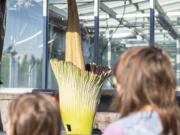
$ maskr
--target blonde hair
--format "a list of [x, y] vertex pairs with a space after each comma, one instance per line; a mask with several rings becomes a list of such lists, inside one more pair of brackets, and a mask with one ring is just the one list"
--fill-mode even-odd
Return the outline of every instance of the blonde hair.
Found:
[[28, 93], [30, 94], [25, 94], [21, 95], [11, 102], [9, 108], [9, 117], [10, 129], [6, 129], [10, 131], [10, 135], [60, 135], [61, 126], [60, 119], [60, 113], [59, 108], [56, 102], [50, 96], [40, 93]]
[[168, 56], [166, 52], [161, 49], [153, 47], [135, 47], [128, 50], [121, 56], [116, 65], [114, 71], [115, 76], [117, 81], [117, 85], [119, 85], [120, 89], [117, 93], [114, 99], [112, 104], [114, 108], [119, 108], [121, 116], [122, 117], [129, 115], [130, 113], [138, 111], [146, 105], [151, 105], [158, 113], [160, 117], [162, 123], [163, 129], [162, 134], [167, 135], [171, 133], [176, 134], [180, 134], [179, 127], [179, 111], [178, 106], [176, 102], [175, 95], [175, 90], [177, 86], [172, 67]]

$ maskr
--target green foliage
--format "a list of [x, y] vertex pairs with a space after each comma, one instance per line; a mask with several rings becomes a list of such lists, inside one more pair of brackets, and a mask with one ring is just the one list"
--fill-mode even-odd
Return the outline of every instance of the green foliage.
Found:
[[9, 74], [10, 60], [10, 56], [11, 58], [10, 54], [6, 53], [3, 53], [2, 58], [2, 62], [1, 66], [2, 66], [1, 72], [2, 82], [3, 80], [3, 85], [1, 86], [5, 87], [9, 87]]
[[38, 72], [37, 73], [37, 86], [35, 87], [40, 88], [42, 87], [42, 60], [36, 60], [37, 64], [37, 68]]
[[29, 71], [29, 62], [28, 57], [29, 56], [25, 55], [22, 61], [19, 65], [18, 81], [18, 86], [21, 87], [27, 87], [28, 85], [28, 77], [29, 73], [28, 75]]

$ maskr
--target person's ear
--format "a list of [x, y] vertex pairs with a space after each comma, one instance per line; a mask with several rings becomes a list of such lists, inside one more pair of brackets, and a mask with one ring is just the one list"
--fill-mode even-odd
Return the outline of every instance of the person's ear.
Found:
[[116, 92], [119, 97], [121, 97], [123, 95], [123, 91], [121, 85], [117, 83], [116, 86]]
[[120, 86], [117, 81], [116, 77], [114, 75], [113, 79], [113, 83], [116, 90], [118, 93], [120, 90]]
[[119, 93], [121, 89], [120, 83], [119, 85], [118, 83], [114, 86], [116, 87], [116, 91]]

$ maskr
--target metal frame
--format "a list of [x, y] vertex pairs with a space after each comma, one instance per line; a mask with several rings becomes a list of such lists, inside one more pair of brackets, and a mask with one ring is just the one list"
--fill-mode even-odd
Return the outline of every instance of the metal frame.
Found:
[[99, 0], [94, 0], [94, 53], [93, 62], [97, 64], [98, 64], [98, 47], [99, 33]]
[[149, 46], [154, 46], [154, 12], [155, 2], [154, 4], [155, 0], [150, 0], [150, 35]]
[[[120, 21], [127, 23], [125, 25], [127, 26], [132, 24], [130, 23], [126, 20], [121, 17], [122, 19], [122, 20], [118, 18], [114, 17], [118, 14], [111, 9], [101, 2], [100, 5], [101, 10], [107, 13], [108, 15], [109, 13], [109, 17], [110, 16], [116, 20], [120, 22], [122, 22]], [[134, 28], [134, 32], [137, 33], [139, 33], [141, 36], [142, 31], [137, 28]], [[149, 37], [145, 35], [142, 35], [142, 38], [147, 39], [145, 40], [149, 41]]]
[[48, 66], [47, 68], [48, 62], [48, 51], [47, 36], [48, 21], [47, 17], [48, 9], [48, 0], [43, 0], [43, 54], [42, 69], [42, 89], [47, 89], [47, 79], [48, 79], [47, 77], [48, 73], [47, 73], [48, 71], [47, 70]]
[[[140, 11], [142, 13], [135, 14], [130, 12], [130, 13], [124, 15], [122, 20], [122, 15], [115, 12], [115, 9], [120, 7], [111, 8], [104, 3], [103, 2], [121, 1], [119, 0], [102, 0], [101, 2], [98, 0], [94, 0], [94, 16], [91, 15], [91, 13], [88, 13], [89, 16], [83, 14], [80, 16], [80, 20], [86, 19], [87, 20], [92, 21], [94, 18], [94, 48], [93, 52], [94, 52], [93, 62], [97, 63], [98, 65], [98, 47], [99, 27], [99, 19], [103, 19], [112, 18], [120, 22], [122, 21], [124, 26], [126, 27], [130, 26], [135, 23], [134, 22], [130, 22], [124, 19], [125, 18], [137, 18], [142, 17], [149, 18], [149, 24], [150, 24], [149, 28], [150, 32], [150, 36], [148, 35], [143, 35], [142, 29], [136, 28], [134, 28], [134, 33], [138, 34], [148, 41], [150, 46], [154, 46], [155, 42], [155, 29], [154, 31], [155, 23], [155, 16], [159, 17], [159, 21], [160, 25], [164, 28], [169, 28], [168, 31], [173, 38], [176, 39], [179, 35], [178, 31], [171, 24], [172, 20], [171, 22], [168, 16], [179, 16], [179, 12], [164, 12], [164, 11], [160, 5], [157, 0], [150, 0], [150, 14], [143, 12], [149, 10], [149, 6], [145, 8], [142, 9], [142, 5], [140, 4], [146, 3], [149, 1], [135, 2], [131, 1], [133, 0], [129, 0], [129, 4], [126, 5], [129, 6], [133, 4], [136, 8], [136, 11]], [[45, 53], [43, 56], [43, 66], [47, 65], [47, 34], [46, 30], [44, 30], [44, 36], [45, 36], [43, 40], [44, 48], [43, 52]], [[48, 87], [44, 83], [47, 82], [47, 68], [43, 67], [43, 81], [42, 85], [44, 89]], [[99, 8], [103, 11], [109, 15], [99, 16]], [[61, 13], [63, 13], [62, 16], [66, 21], [67, 16], [64, 11], [62, 9]], [[89, 2], [85, 3], [80, 3], [81, 8]], [[44, 24], [44, 29], [45, 27], [47, 28], [46, 20]], [[155, 8], [159, 12], [155, 14]], [[168, 3], [166, 3], [162, 5], [168, 5]], [[54, 2], [51, 6], [54, 8], [53, 6]], [[93, 1], [89, 1], [92, 2], [93, 4]], [[47, 20], [47, 17], [43, 17], [46, 18]], [[46, 1], [48, 0], [43, 0]]]
[[[160, 5], [157, 0], [150, 0], [150, 14], [145, 13], [143, 12], [138, 14], [130, 13], [123, 15], [123, 18], [132, 18], [145, 17], [149, 18], [150, 16], [150, 28], [149, 26], [150, 32], [150, 37], [146, 35], [143, 35], [143, 39], [144, 38], [150, 42], [150, 46], [153, 46], [155, 43], [154, 34], [155, 36], [155, 29], [154, 31], [155, 22], [154, 17], [157, 16], [159, 17], [159, 22], [161, 26], [165, 29], [169, 28], [168, 29], [169, 34], [175, 39], [177, 39], [178, 45], [179, 43], [179, 34], [175, 27], [171, 24], [173, 20], [170, 20], [168, 16], [180, 16], [179, 14], [180, 12], [165, 12], [162, 7], [163, 6], [168, 6], [172, 2], [168, 1], [165, 3]], [[100, 0], [94, 0], [94, 56], [93, 61], [98, 64], [98, 48], [99, 28], [99, 19], [103, 19], [112, 18], [118, 21], [119, 22], [123, 21], [123, 25], [126, 27], [130, 26], [135, 23], [133, 22], [129, 22], [124, 19], [120, 19], [122, 18], [122, 14], [118, 14], [114, 11], [120, 7], [111, 8], [104, 3], [102, 2], [106, 2], [119, 1], [121, 0], [102, 0], [100, 3]], [[47, 16], [48, 10], [48, 0], [43, 0], [43, 46], [42, 75], [42, 87], [43, 89], [47, 89], [48, 75], [48, 70], [47, 72], [48, 64], [48, 51], [47, 36], [48, 20]], [[142, 11], [140, 5], [144, 3], [147, 3], [149, 1], [135, 2], [131, 1], [133, 0], [129, 0], [129, 4], [127, 4], [127, 6], [131, 6], [132, 4], [136, 7], [136, 11]], [[53, 5], [50, 5], [50, 8], [54, 8], [54, 10], [59, 10], [57, 11], [62, 13], [62, 17], [66, 20], [67, 16], [65, 11], [64, 13], [64, 10], [53, 7]], [[99, 8], [103, 11], [109, 15], [107, 16], [99, 16]], [[137, 35], [142, 33], [142, 29], [135, 28], [134, 31]], [[83, 16], [83, 13], [81, 17], [80, 15], [80, 19], [85, 19], [85, 17], [90, 17], [88, 18], [92, 19], [92, 16]], [[159, 12], [156, 15], [154, 11], [155, 9]], [[179, 3], [174, 0], [173, 4], [177, 3]], [[142, 10], [149, 10], [149, 8], [146, 8]], [[89, 1], [93, 3], [93, 0]], [[86, 3], [85, 3], [81, 5], [83, 6], [84, 4], [88, 4]]]
[[179, 86], [180, 84], [180, 39], [177, 39], [176, 42], [176, 54], [177, 52], [176, 59], [176, 79]]
[[[170, 20], [168, 16], [160, 16], [159, 18], [159, 22], [160, 24], [164, 29], [168, 28], [169, 33], [174, 39], [178, 39], [177, 38], [179, 35], [178, 31], [171, 25]], [[159, 1], [155, 0], [155, 7], [160, 14], [165, 14], [164, 10], [162, 8], [158, 2]]]

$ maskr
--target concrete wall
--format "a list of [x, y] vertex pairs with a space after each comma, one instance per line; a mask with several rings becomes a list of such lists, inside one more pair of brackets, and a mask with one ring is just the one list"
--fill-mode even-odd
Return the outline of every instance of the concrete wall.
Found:
[[[110, 102], [112, 97], [103, 97], [102, 99], [101, 97], [101, 102], [97, 110], [99, 111], [96, 113], [93, 127], [94, 129], [98, 129], [102, 131], [104, 130], [106, 126], [119, 118], [119, 113], [111, 112], [109, 112], [107, 108], [109, 108]], [[0, 96], [0, 108], [1, 122], [0, 126], [1, 130], [5, 131], [6, 130], [6, 126], [8, 113], [8, 104], [17, 96], [21, 94], [22, 93], [15, 93], [17, 94], [11, 93], [1, 93]]]

